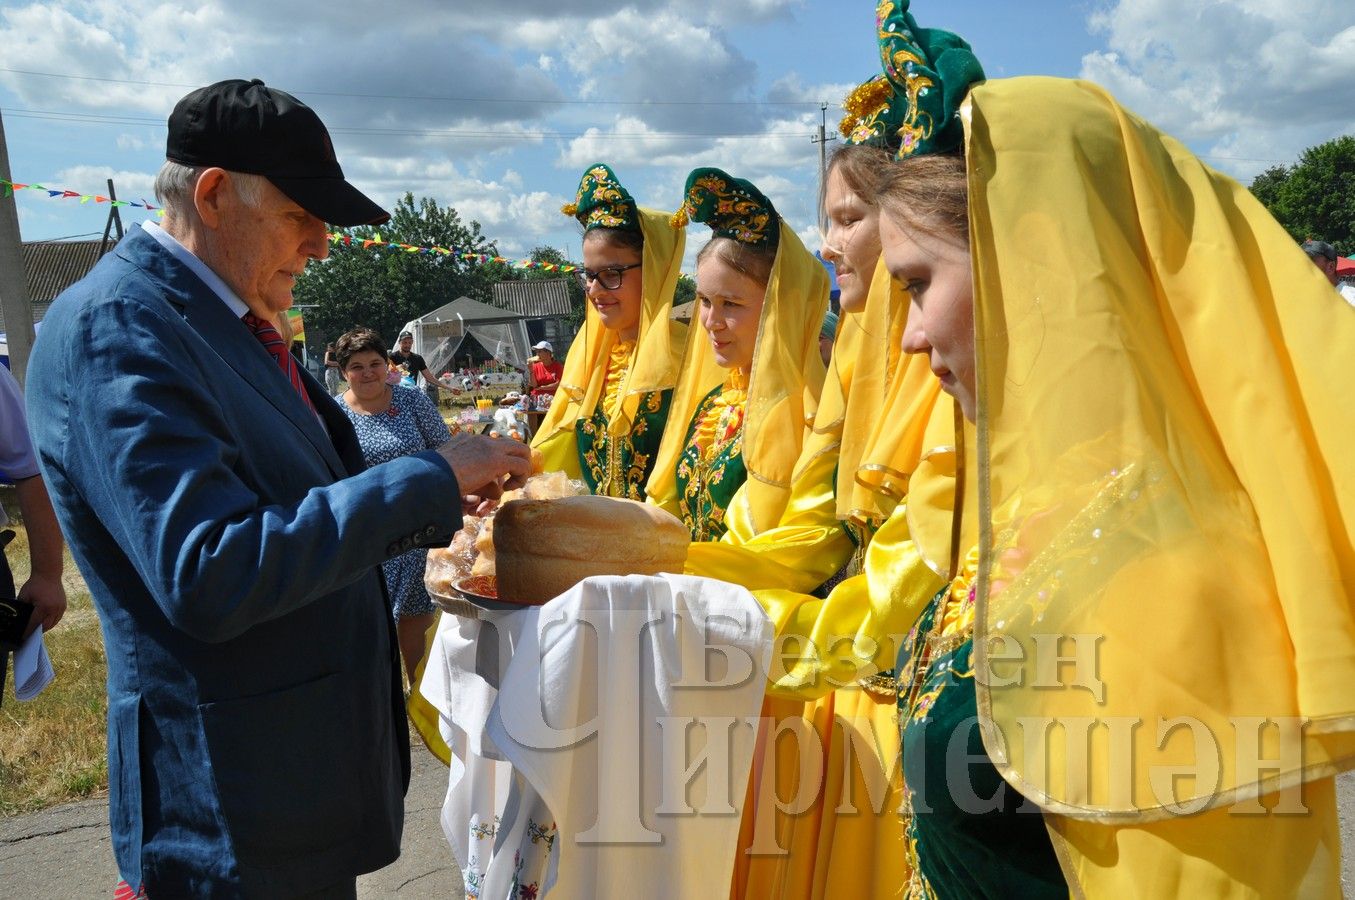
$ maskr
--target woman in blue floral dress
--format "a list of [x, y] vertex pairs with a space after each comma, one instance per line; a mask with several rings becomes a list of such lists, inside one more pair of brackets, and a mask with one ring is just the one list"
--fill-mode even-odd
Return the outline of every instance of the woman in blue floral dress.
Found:
[[[350, 387], [338, 398], [356, 431], [368, 467], [439, 446], [452, 438], [449, 430], [432, 402], [416, 388], [387, 384], [389, 361], [383, 339], [372, 329], [358, 328], [343, 335], [335, 345], [339, 366]], [[425, 649], [425, 635], [433, 621], [434, 608], [423, 582], [427, 548], [415, 548], [383, 563], [383, 572], [393, 604], [401, 652], [411, 685]], [[392, 509], [391, 515], [400, 515], [399, 509]]]

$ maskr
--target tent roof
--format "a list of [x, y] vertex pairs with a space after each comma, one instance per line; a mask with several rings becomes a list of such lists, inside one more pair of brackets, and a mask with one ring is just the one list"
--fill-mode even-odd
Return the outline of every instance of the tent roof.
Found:
[[519, 321], [524, 317], [512, 311], [485, 304], [468, 297], [463, 296], [420, 317], [416, 321], [426, 323], [455, 320], [460, 316], [461, 320], [468, 323], [488, 324]]

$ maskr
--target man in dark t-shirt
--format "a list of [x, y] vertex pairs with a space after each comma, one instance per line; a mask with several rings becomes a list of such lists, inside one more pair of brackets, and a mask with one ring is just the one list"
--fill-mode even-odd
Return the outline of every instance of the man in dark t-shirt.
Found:
[[419, 354], [412, 351], [413, 334], [408, 331], [402, 331], [398, 340], [397, 349], [390, 354], [390, 360], [393, 365], [404, 367], [407, 373], [417, 387], [422, 374], [424, 392], [436, 406], [438, 402], [440, 389], [456, 394], [461, 391], [442, 384], [430, 373], [424, 358]]

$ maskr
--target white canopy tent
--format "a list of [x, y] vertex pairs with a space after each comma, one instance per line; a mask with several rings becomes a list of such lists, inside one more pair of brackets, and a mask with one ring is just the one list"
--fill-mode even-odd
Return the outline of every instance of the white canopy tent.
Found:
[[466, 339], [475, 340], [494, 358], [520, 371], [524, 370], [531, 351], [524, 317], [514, 312], [485, 304], [464, 296], [406, 324], [403, 329], [413, 333], [413, 350], [422, 355], [433, 373], [440, 373], [448, 369], [458, 350]]

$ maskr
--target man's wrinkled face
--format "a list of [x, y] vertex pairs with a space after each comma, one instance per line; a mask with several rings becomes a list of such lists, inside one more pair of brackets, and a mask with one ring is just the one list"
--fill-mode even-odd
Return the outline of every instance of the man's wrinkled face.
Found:
[[272, 184], [265, 182], [258, 206], [250, 205], [232, 188], [222, 192], [212, 268], [256, 315], [271, 319], [292, 306], [292, 294], [296, 280], [310, 259], [323, 259], [329, 254], [326, 224], [288, 198]]

